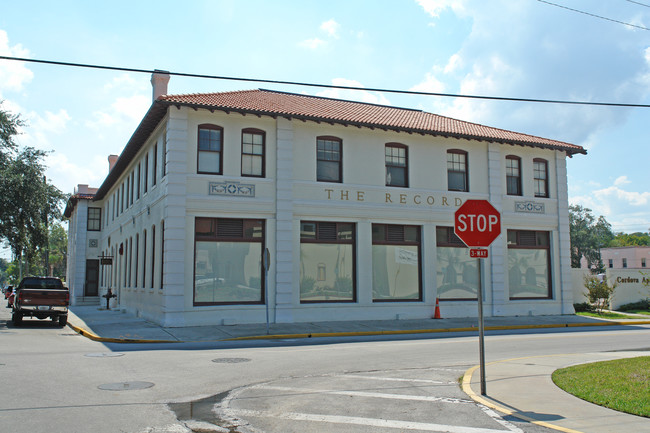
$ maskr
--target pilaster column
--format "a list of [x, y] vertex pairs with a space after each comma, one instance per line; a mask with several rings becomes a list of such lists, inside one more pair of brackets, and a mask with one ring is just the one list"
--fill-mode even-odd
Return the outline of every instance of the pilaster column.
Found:
[[[504, 307], [508, 298], [505, 286], [505, 276], [506, 256], [507, 250], [506, 241], [507, 237], [502, 223], [502, 234], [494, 240], [490, 248], [490, 253], [489, 266], [483, 267], [490, 273], [490, 278], [483, 277], [488, 290], [485, 293], [485, 298], [491, 305], [491, 316], [500, 316], [504, 315]], [[489, 194], [489, 201], [499, 212], [503, 213], [503, 184], [504, 174], [502, 171], [502, 154], [500, 150], [500, 145], [495, 143], [488, 143], [488, 172]]]

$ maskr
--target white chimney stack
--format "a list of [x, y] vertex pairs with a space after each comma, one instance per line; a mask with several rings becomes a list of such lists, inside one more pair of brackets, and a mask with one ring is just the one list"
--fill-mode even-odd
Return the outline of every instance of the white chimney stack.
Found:
[[167, 71], [155, 69], [153, 74], [151, 78], [152, 90], [153, 101], [155, 101], [161, 96], [167, 94], [168, 89], [168, 85], [170, 78], [169, 72]]

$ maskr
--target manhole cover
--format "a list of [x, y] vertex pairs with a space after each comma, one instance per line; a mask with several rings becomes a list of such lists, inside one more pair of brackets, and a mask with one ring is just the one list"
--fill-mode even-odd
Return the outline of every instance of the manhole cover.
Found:
[[104, 384], [97, 387], [102, 390], [118, 391], [133, 390], [137, 390], [149, 388], [154, 386], [155, 383], [147, 382], [133, 381], [135, 382], [125, 382]]
[[119, 357], [124, 355], [124, 353], [114, 352], [100, 352], [98, 353], [91, 353], [84, 355], [87, 357], [96, 357], [100, 358], [107, 357]]
[[211, 360], [216, 363], [237, 363], [248, 362], [251, 360], [247, 358], [218, 358], [216, 359]]

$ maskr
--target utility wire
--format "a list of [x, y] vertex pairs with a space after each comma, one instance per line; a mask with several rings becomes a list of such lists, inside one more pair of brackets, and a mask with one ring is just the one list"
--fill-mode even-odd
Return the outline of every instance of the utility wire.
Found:
[[596, 102], [526, 98], [455, 94], [392, 89], [359, 87], [288, 81], [253, 78], [220, 76], [216, 75], [200, 74], [143, 69], [67, 62], [2, 56], [0, 56], [0, 60], [10, 60], [61, 66], [75, 67], [138, 73], [166, 73], [172, 76], [251, 82], [299, 86], [349, 90], [414, 95], [489, 100], [517, 102], [529, 102], [574, 105], [643, 108], [650, 108], [650, 104], [640, 104], [605, 102]]
[[[554, 3], [544, 0], [536, 0], [540, 2], [575, 12], [583, 14], [605, 20], [644, 30], [650, 30], [650, 28], [645, 27], [609, 18], [587, 12], [581, 10], [575, 9], [562, 5]], [[642, 5], [645, 6], [647, 5]]]
[[649, 7], [650, 9], [650, 5], [642, 3], [632, 0], [625, 0], [627, 1], [631, 3], [632, 3], [646, 7]]

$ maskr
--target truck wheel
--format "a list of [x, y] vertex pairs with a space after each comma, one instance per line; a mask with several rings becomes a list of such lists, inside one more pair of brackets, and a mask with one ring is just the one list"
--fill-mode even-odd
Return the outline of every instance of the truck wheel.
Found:
[[13, 312], [12, 317], [13, 324], [17, 326], [18, 325], [22, 323], [22, 317], [23, 319], [22, 313], [18, 312]]
[[62, 315], [58, 317], [58, 322], [59, 326], [63, 327], [66, 326], [68, 317], [67, 315]]

